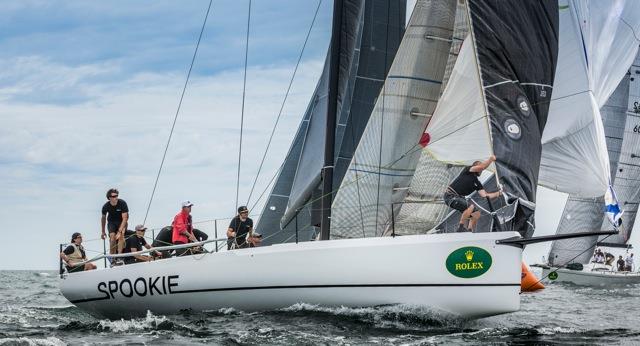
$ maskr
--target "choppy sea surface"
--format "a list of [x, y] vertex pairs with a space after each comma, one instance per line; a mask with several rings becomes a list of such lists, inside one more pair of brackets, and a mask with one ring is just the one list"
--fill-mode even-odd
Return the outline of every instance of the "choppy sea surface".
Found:
[[603, 289], [557, 284], [550, 285], [541, 292], [521, 295], [522, 303], [520, 312], [472, 321], [446, 319], [424, 309], [407, 306], [390, 306], [374, 308], [329, 308], [300, 304], [276, 311], [256, 313], [248, 313], [231, 309], [216, 311], [165, 316], [148, 313], [146, 317], [128, 320], [111, 320], [97, 319], [83, 312], [68, 302], [59, 292], [59, 279], [55, 272], [37, 271], [0, 271], [0, 345], [80, 345], [84, 344], [155, 345], [200, 344], [243, 345], [264, 344], [309, 345], [355, 345], [368, 344], [391, 345], [428, 345], [432, 344], [455, 345], [571, 345], [594, 344], [619, 345], [640, 345], [640, 285]]

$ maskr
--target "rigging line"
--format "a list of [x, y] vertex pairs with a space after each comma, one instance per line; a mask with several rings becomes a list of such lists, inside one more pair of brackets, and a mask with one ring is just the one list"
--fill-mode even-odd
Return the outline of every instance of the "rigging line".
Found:
[[302, 49], [300, 53], [297, 61], [280, 109], [272, 130], [271, 134], [266, 147], [260, 164], [250, 192], [246, 204], [249, 205], [255, 187], [266, 157], [276, 130], [278, 124], [280, 119], [290, 91], [295, 77], [304, 52], [313, 27], [316, 20], [319, 9], [322, 3], [322, 0], [319, 0], [314, 16], [304, 41]]
[[[376, 205], [376, 220], [378, 220], [379, 214], [380, 185], [381, 183], [381, 168], [383, 137], [385, 105], [386, 93], [386, 80], [382, 87], [382, 108], [381, 113], [380, 140], [379, 151], [378, 174], [377, 188]], [[391, 3], [389, 0], [387, 3], [387, 14], [385, 44], [384, 71], [385, 76], [388, 72], [388, 51], [390, 19]], [[375, 233], [377, 236], [377, 228]]]
[[248, 56], [249, 40], [250, 28], [251, 10], [252, 0], [249, 0], [248, 15], [247, 21], [245, 53], [244, 70], [243, 87], [242, 102], [240, 128], [239, 151], [238, 158], [237, 181], [236, 188], [236, 199], [235, 204], [236, 210], [238, 207], [241, 166], [242, 145], [243, 133], [243, 127], [245, 106], [246, 86]]
[[[529, 289], [533, 287], [548, 277], [553, 273], [557, 272], [560, 268], [559, 266], [558, 269], [550, 271], [548, 274], [529, 286], [525, 289], [521, 290], [520, 295], [523, 291], [527, 291]], [[577, 258], [583, 254], [591, 249], [591, 245], [589, 247], [572, 258], [566, 262], [565, 263], [565, 264], [570, 263]], [[613, 235], [610, 235], [612, 234], [608, 235], [604, 238], [601, 240], [603, 241]], [[596, 246], [599, 241], [597, 238], [596, 241], [592, 246]]]
[[143, 221], [143, 224], [145, 224], [148, 216], [155, 193], [159, 179], [166, 157], [173, 133], [181, 107], [186, 90], [194, 64], [203, 34], [212, 5], [213, 0], [210, 0], [199, 35], [195, 49], [192, 58], [186, 79], [183, 88], [178, 105], [167, 142], [165, 148], [161, 162], [155, 181], [152, 192]]
[[[308, 202], [299, 207], [300, 210], [310, 205], [314, 202], [322, 198], [326, 195], [336, 193], [339, 188], [345, 187], [355, 183], [361, 179], [372, 174], [376, 173], [374, 170], [369, 172], [362, 172], [361, 176], [349, 182], [343, 183], [344, 185], [334, 189], [326, 194], [322, 194], [314, 199], [310, 198]], [[422, 149], [422, 148], [419, 144], [415, 144], [396, 159], [393, 161], [381, 167], [383, 168], [387, 168], [391, 167], [398, 162], [407, 156], [412, 154]]]

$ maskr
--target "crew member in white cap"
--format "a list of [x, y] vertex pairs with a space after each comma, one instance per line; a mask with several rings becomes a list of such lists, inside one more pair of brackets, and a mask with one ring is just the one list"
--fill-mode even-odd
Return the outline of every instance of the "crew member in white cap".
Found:
[[[192, 222], [192, 218], [190, 214], [193, 204], [189, 200], [182, 202], [182, 208], [180, 212], [175, 216], [172, 225], [173, 229], [172, 232], [172, 243], [176, 245], [181, 244], [186, 244], [190, 242], [196, 242], [197, 240], [194, 235], [193, 231]], [[176, 253], [180, 256], [186, 254], [189, 249], [179, 249]]]

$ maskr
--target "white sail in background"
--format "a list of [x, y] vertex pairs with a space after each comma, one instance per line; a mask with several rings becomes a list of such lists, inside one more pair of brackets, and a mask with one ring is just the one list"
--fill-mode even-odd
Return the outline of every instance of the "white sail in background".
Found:
[[559, 54], [553, 93], [548, 119], [542, 139], [543, 147], [539, 181], [540, 185], [579, 197], [601, 197], [610, 183], [610, 170], [603, 125], [599, 111], [627, 71], [638, 51], [638, 41], [634, 35], [640, 28], [640, 1], [596, 1], [578, 0], [574, 1], [560, 0], [560, 21]]
[[[619, 157], [614, 172], [613, 187], [619, 202], [619, 207], [623, 210], [622, 222], [619, 228], [620, 234], [605, 238], [601, 236], [600, 240], [606, 243], [619, 245], [630, 244], [640, 247], [640, 243], [630, 241], [640, 201], [640, 56], [636, 56], [636, 59], [630, 70], [629, 83], [629, 91], [624, 124], [624, 133], [620, 144]], [[606, 217], [602, 223], [602, 229], [609, 230], [613, 227]]]
[[418, 1], [395, 59], [392, 64], [384, 87], [377, 101], [370, 119], [346, 174], [332, 204], [331, 236], [337, 238], [376, 236], [382, 234], [391, 217], [391, 203], [402, 201], [404, 194], [397, 188], [407, 186], [413, 174], [420, 153], [418, 142], [431, 115], [434, 111], [439, 97], [452, 40], [456, 1]]
[[[608, 156], [613, 177], [618, 166], [621, 150], [621, 146], [623, 141], [627, 108], [629, 99], [629, 89], [630, 77], [626, 75], [600, 111], [607, 140]], [[604, 201], [603, 197], [588, 198], [573, 196], [569, 196], [555, 234], [567, 234], [579, 232], [593, 232], [600, 231], [604, 214]], [[590, 261], [599, 236], [595, 236], [559, 240], [548, 244], [548, 261], [556, 265], [563, 265], [571, 262], [585, 264]], [[608, 226], [607, 230], [611, 229], [611, 224], [607, 222]]]

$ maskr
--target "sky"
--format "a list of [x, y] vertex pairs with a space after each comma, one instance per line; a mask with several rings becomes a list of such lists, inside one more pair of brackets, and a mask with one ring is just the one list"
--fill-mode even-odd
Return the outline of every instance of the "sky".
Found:
[[[57, 269], [59, 244], [68, 242], [72, 232], [82, 232], [90, 258], [103, 251], [100, 235], [100, 212], [108, 188], [117, 187], [130, 209], [129, 228], [143, 222], [207, 6], [209, 1], [112, 1], [106, 2], [26, 0], [0, 3], [0, 190], [0, 228], [6, 238], [20, 237], [19, 246], [9, 245], [0, 255], [0, 269]], [[225, 229], [229, 218], [234, 215], [243, 85], [244, 56], [248, 0], [215, 0], [213, 4], [146, 224], [149, 228], [169, 225], [184, 199], [194, 202], [193, 216], [199, 228], [212, 235], [215, 229], [214, 219], [223, 219], [218, 228]], [[314, 0], [257, 0], [252, 3], [240, 181], [240, 204], [246, 201], [318, 2]], [[332, 1], [323, 0], [264, 167], [260, 174], [250, 206], [265, 189], [282, 161], [320, 75], [329, 42]], [[567, 195], [541, 189], [538, 196], [537, 226], [540, 234], [554, 233]], [[524, 256], [529, 263], [538, 262], [548, 249], [545, 245], [530, 246]]]
[[[29, 0], [0, 3], [0, 166], [0, 228], [6, 237], [19, 236], [21, 246], [8, 246], [0, 256], [0, 269], [56, 269], [59, 244], [68, 242], [72, 232], [83, 232], [90, 257], [103, 250], [100, 236], [100, 211], [108, 188], [117, 187], [130, 209], [130, 229], [143, 220], [209, 1], [112, 1], [106, 2]], [[151, 227], [167, 226], [180, 208], [181, 200], [193, 201], [194, 221], [234, 216], [248, 1], [215, 0], [212, 7], [146, 224]], [[245, 202], [319, 1], [272, 0], [252, 2], [244, 124], [240, 200]], [[252, 200], [262, 192], [283, 159], [320, 74], [328, 46], [331, 22], [331, 1], [324, 0], [320, 9]], [[199, 225], [204, 231], [213, 231], [213, 221]]]

